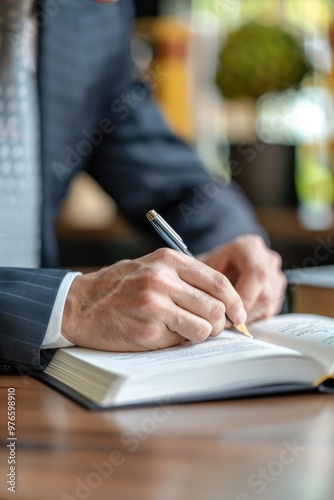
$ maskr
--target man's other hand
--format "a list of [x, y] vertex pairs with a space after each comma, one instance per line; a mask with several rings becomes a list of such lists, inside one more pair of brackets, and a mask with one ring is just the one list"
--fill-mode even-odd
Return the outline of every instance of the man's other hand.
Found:
[[232, 284], [240, 296], [247, 312], [248, 322], [251, 322], [269, 317], [279, 312], [283, 302], [286, 285], [286, 279], [281, 269], [282, 261], [278, 253], [269, 249], [265, 244], [261, 237], [254, 235], [245, 235], [237, 238], [230, 243], [198, 256], [198, 258], [212, 268], [224, 274]]

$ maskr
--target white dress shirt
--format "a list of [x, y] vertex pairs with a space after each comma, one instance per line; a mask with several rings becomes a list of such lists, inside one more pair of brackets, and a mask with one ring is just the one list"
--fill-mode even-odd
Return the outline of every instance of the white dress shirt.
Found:
[[70, 342], [62, 336], [61, 332], [61, 328], [64, 309], [68, 293], [73, 281], [80, 273], [73, 272], [69, 272], [64, 278], [58, 291], [58, 292], [50, 319], [45, 337], [42, 345], [42, 349], [51, 348], [56, 348], [73, 346], [74, 344]]

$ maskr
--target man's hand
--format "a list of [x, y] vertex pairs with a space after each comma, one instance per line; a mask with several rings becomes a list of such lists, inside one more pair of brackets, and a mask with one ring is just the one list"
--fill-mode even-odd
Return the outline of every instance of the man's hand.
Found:
[[236, 325], [246, 322], [246, 314], [241, 299], [229, 281], [222, 273], [210, 268], [203, 263], [174, 250], [160, 249], [153, 253], [133, 261], [121, 261], [116, 264], [92, 273], [75, 278], [68, 295], [63, 316], [62, 333], [68, 340], [80, 346], [113, 351], [137, 351], [152, 350], [177, 345], [188, 339], [195, 342], [203, 341], [210, 335], [217, 335], [224, 329], [226, 321], [225, 312]]
[[254, 235], [240, 236], [228, 244], [217, 248], [210, 252], [198, 256], [198, 259], [205, 263], [209, 266], [225, 275], [233, 285], [240, 296], [246, 309], [248, 318], [247, 321], [251, 322], [269, 317], [279, 312], [282, 304], [286, 287], [286, 279], [281, 270], [281, 257], [275, 252], [267, 248], [262, 238]]

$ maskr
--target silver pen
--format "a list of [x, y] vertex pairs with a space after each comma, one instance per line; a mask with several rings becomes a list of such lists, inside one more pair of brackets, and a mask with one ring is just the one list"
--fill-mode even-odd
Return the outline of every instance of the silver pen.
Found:
[[[191, 257], [195, 258], [188, 249], [186, 245], [182, 239], [166, 221], [154, 210], [151, 210], [145, 214], [147, 218], [154, 228], [163, 239], [167, 243], [169, 247], [181, 252]], [[246, 336], [253, 339], [253, 337], [250, 333], [246, 325], [246, 324], [235, 325], [226, 314], [226, 317], [233, 325], [238, 331], [242, 333]]]

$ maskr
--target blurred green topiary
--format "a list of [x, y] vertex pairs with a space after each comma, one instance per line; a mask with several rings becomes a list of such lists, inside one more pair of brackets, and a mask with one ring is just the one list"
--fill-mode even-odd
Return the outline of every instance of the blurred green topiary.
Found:
[[284, 90], [298, 85], [309, 70], [301, 48], [294, 37], [278, 26], [265, 26], [253, 22], [242, 26], [229, 34], [226, 43], [219, 53], [219, 65], [216, 77], [216, 82], [222, 94], [227, 98], [251, 97], [256, 99], [267, 92]]

